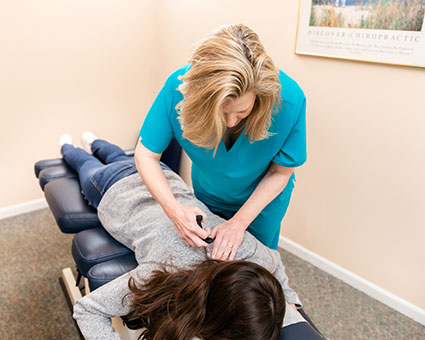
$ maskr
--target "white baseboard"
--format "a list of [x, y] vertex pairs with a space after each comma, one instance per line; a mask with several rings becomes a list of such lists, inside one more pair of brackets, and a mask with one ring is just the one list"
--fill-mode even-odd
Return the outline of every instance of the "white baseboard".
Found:
[[2, 208], [0, 208], [0, 220], [6, 218], [15, 216], [21, 214], [37, 210], [48, 207], [47, 201], [43, 198], [41, 199], [35, 200], [15, 205]]
[[317, 267], [377, 300], [381, 302], [421, 324], [425, 326], [425, 310], [424, 310], [388, 291], [376, 285], [340, 266], [307, 249], [300, 245], [280, 235], [279, 246], [285, 250], [316, 266]]

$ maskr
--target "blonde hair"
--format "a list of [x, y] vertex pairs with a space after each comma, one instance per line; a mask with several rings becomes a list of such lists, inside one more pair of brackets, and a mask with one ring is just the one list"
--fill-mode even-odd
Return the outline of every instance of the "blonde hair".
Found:
[[254, 107], [246, 119], [244, 134], [249, 136], [250, 143], [270, 137], [269, 131], [273, 114], [277, 112], [280, 102], [280, 92], [281, 88], [277, 69], [272, 60], [265, 52], [257, 34], [243, 24], [222, 26], [212, 32], [206, 39], [201, 42], [190, 59], [191, 67], [186, 74], [179, 78], [183, 83], [178, 87], [184, 98], [176, 107], [183, 132], [183, 137], [199, 147], [214, 148], [214, 155], [226, 129], [226, 125], [222, 107], [226, 100], [237, 98], [252, 90], [256, 97]]

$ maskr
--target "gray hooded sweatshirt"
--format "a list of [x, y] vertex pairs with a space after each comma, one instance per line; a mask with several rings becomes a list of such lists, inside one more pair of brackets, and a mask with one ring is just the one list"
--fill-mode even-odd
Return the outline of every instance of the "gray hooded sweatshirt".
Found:
[[[121, 339], [119, 335], [112, 327], [110, 317], [128, 315], [131, 311], [128, 299], [123, 299], [129, 292], [128, 283], [130, 276], [134, 277], [139, 281], [150, 277], [152, 271], [171, 264], [175, 268], [184, 268], [201, 262], [211, 257], [212, 244], [209, 248], [188, 247], [178, 235], [174, 225], [151, 195], [138, 174], [134, 174], [118, 181], [106, 192], [98, 207], [98, 216], [105, 229], [117, 240], [135, 252], [135, 257], [139, 265], [130, 272], [100, 287], [76, 302], [73, 316], [86, 340], [98, 339], [109, 340]], [[278, 279], [282, 286], [287, 304], [301, 304], [297, 294], [289, 286], [287, 277], [278, 251], [270, 249], [262, 244], [249, 233], [245, 232], [244, 238], [237, 252], [235, 259], [251, 261], [263, 266], [271, 272]], [[213, 227], [225, 220], [211, 213], [208, 208], [195, 197], [193, 193], [176, 173], [165, 169], [164, 173], [175, 197], [181, 204], [196, 206], [206, 213], [206, 225]], [[287, 305], [284, 321], [284, 326], [304, 321], [299, 313]]]

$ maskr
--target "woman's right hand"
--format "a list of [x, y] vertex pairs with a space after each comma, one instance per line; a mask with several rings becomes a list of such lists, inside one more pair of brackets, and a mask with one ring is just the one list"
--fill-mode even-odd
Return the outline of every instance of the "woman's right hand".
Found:
[[197, 215], [201, 215], [203, 223], [205, 221], [206, 215], [200, 208], [193, 206], [186, 206], [179, 204], [171, 213], [167, 214], [172, 221], [175, 227], [180, 238], [188, 245], [194, 247], [207, 247], [210, 245], [203, 240], [209, 236], [210, 232], [209, 228], [202, 229], [197, 223], [196, 218]]

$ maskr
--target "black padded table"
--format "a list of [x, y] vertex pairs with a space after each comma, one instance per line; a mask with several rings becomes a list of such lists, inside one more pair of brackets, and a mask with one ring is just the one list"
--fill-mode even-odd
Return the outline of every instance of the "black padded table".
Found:
[[[133, 252], [112, 238], [102, 226], [97, 216], [96, 210], [89, 206], [83, 198], [77, 175], [60, 159], [38, 161], [35, 165], [35, 173], [44, 192], [46, 200], [59, 227], [62, 232], [74, 234], [71, 250], [79, 276], [86, 278], [89, 286], [89, 290], [93, 290], [135, 268], [137, 264]], [[304, 312], [300, 310], [306, 320], [310, 322], [302, 322], [283, 327], [279, 340], [319, 340], [324, 339], [315, 328]], [[177, 141], [173, 140], [163, 155], [161, 160], [177, 173], [180, 163], [181, 149]], [[124, 319], [128, 328], [133, 329], [138, 327], [137, 323], [131, 323]], [[129, 157], [133, 156], [134, 151], [130, 150], [125, 152]], [[76, 285], [81, 281], [77, 278]]]

